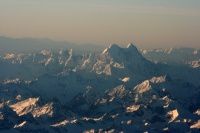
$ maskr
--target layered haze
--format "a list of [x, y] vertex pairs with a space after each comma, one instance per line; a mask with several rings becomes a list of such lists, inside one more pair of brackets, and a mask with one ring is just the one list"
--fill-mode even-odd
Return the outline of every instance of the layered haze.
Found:
[[166, 1], [154, 0], [149, 1], [145, 0], [103, 0], [99, 1], [95, 0], [78, 0], [74, 1], [70, 0], [58, 0], [60, 1], [50, 0], [0, 0], [0, 35], [17, 38], [31, 37], [32, 38], [49, 38], [55, 40], [67, 41], [77, 43], [107, 44], [112, 43], [126, 44], [129, 42], [136, 42], [141, 47], [149, 48], [172, 47], [199, 47], [200, 43], [199, 33], [200, 31], [200, 1], [196, 0], [170, 0]]

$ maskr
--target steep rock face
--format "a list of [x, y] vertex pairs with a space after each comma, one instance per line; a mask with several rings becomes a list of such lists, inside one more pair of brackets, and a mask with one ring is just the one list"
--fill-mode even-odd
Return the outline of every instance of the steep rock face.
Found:
[[113, 75], [121, 77], [126, 76], [135, 76], [138, 78], [140, 78], [144, 76], [148, 76], [154, 73], [155, 65], [149, 61], [145, 59], [133, 44], [129, 44], [126, 48], [122, 48], [115, 44], [112, 44], [110, 47], [105, 49], [100, 55], [93, 67], [93, 71], [97, 73], [98, 74]]
[[188, 63], [189, 65], [190, 63], [191, 67], [196, 68], [200, 68], [200, 59], [198, 60], [192, 61]]
[[50, 116], [50, 118], [53, 114], [53, 103], [49, 103], [45, 105], [44, 106], [35, 108], [32, 113], [33, 117], [40, 117], [44, 115]]
[[142, 60], [140, 59], [144, 59], [143, 57], [137, 49], [133, 44], [129, 44], [126, 48], [122, 48], [115, 44], [111, 44], [113, 45], [109, 45], [111, 46], [105, 50], [104, 51], [102, 54], [102, 57], [105, 56], [112, 58], [114, 61], [119, 62], [124, 62], [125, 65], [126, 63], [127, 65], [128, 61], [136, 62]]
[[25, 122], [24, 120], [23, 122], [15, 125], [14, 128], [21, 128], [27, 124], [26, 120]]
[[16, 113], [20, 116], [27, 114], [33, 111], [34, 107], [36, 107], [36, 103], [38, 102], [39, 98], [29, 98], [29, 99], [22, 101], [10, 106]]
[[177, 110], [176, 108], [175, 110], [173, 110], [167, 113], [168, 118], [169, 116], [170, 121], [168, 122], [171, 122], [175, 120], [179, 115], [178, 111]]
[[136, 112], [138, 109], [139, 111], [140, 105], [131, 105], [127, 107], [126, 108], [126, 112], [131, 113]]
[[32, 114], [33, 117], [40, 117], [44, 115], [47, 116], [51, 117], [53, 114], [53, 103], [49, 103], [42, 106], [39, 106], [38, 104], [39, 98], [30, 98], [25, 100], [24, 100], [16, 103], [12, 105], [10, 105], [10, 108], [14, 111], [15, 111], [18, 116], [23, 116], [29, 114], [29, 113]]
[[111, 90], [106, 94], [111, 97], [116, 97], [123, 98], [126, 94], [127, 92], [124, 86], [122, 85], [119, 86]]
[[155, 84], [157, 84], [164, 83], [166, 80], [166, 76], [161, 76], [157, 77], [154, 77], [150, 79], [150, 83], [151, 82]]
[[156, 89], [152, 89], [152, 86], [149, 80], [146, 80], [136, 86], [134, 88], [131, 92], [133, 94], [132, 98], [133, 97], [136, 103], [146, 103], [144, 104], [150, 103], [153, 101], [151, 100], [156, 100], [158, 97], [158, 93], [154, 90]]
[[134, 88], [134, 91], [137, 91], [135, 92], [141, 94], [146, 92], [150, 90], [151, 88], [150, 84], [148, 80], [145, 81], [138, 85]]
[[194, 124], [190, 126], [190, 128], [195, 129], [200, 129], [200, 120], [198, 120], [198, 121], [194, 123]]

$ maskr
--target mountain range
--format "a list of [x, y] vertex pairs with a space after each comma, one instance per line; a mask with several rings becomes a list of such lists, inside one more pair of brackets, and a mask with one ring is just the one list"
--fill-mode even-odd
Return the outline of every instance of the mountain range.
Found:
[[[57, 50], [49, 50], [45, 49], [38, 52], [25, 53], [19, 52], [8, 52], [3, 54], [0, 59], [0, 132], [12, 132], [16, 133], [25, 132], [48, 132], [52, 133], [61, 132], [86, 132], [90, 133], [95, 132], [148, 132], [152, 133], [163, 132], [200, 132], [200, 70], [197, 64], [189, 62], [192, 60], [199, 60], [199, 51], [191, 50], [194, 56], [188, 56], [186, 63], [183, 58], [174, 55], [179, 55], [183, 57], [182, 50], [173, 50], [168, 51], [160, 50], [154, 50], [150, 51], [146, 50], [140, 50], [133, 44], [128, 44], [127, 47], [121, 47], [116, 44], [112, 44], [101, 52], [97, 51], [74, 52], [73, 48]], [[175, 61], [171, 60], [173, 56]]]

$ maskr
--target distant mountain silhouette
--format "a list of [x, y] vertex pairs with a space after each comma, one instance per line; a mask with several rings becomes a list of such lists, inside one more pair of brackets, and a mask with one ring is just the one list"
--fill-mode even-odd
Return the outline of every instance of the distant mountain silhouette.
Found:
[[3, 54], [7, 53], [8, 52], [31, 52], [38, 51], [42, 49], [62, 49], [71, 48], [75, 50], [73, 51], [79, 51], [77, 52], [84, 51], [92, 51], [97, 50], [99, 51], [103, 49], [103, 46], [98, 45], [86, 44], [77, 44], [65, 41], [56, 41], [49, 39], [43, 38], [37, 39], [39, 38], [12, 38], [8, 37], [0, 36], [0, 53]]

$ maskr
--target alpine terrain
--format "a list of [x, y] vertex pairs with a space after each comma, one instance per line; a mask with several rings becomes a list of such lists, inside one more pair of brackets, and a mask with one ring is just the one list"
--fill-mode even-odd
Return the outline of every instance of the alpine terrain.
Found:
[[81, 132], [86, 133], [119, 133], [117, 132], [131, 133], [135, 132], [142, 133], [175, 133], [192, 132], [196, 133], [200, 132], [200, 51], [186, 48], [180, 49], [160, 50], [139, 50], [132, 44], [128, 44], [127, 47], [121, 47], [115, 43], [102, 51], [90, 51], [74, 52], [74, 49], [59, 49], [54, 50], [44, 49], [38, 52], [37, 51], [25, 53], [19, 52], [8, 52], [0, 56], [0, 133], [57, 133], [77, 133]]

